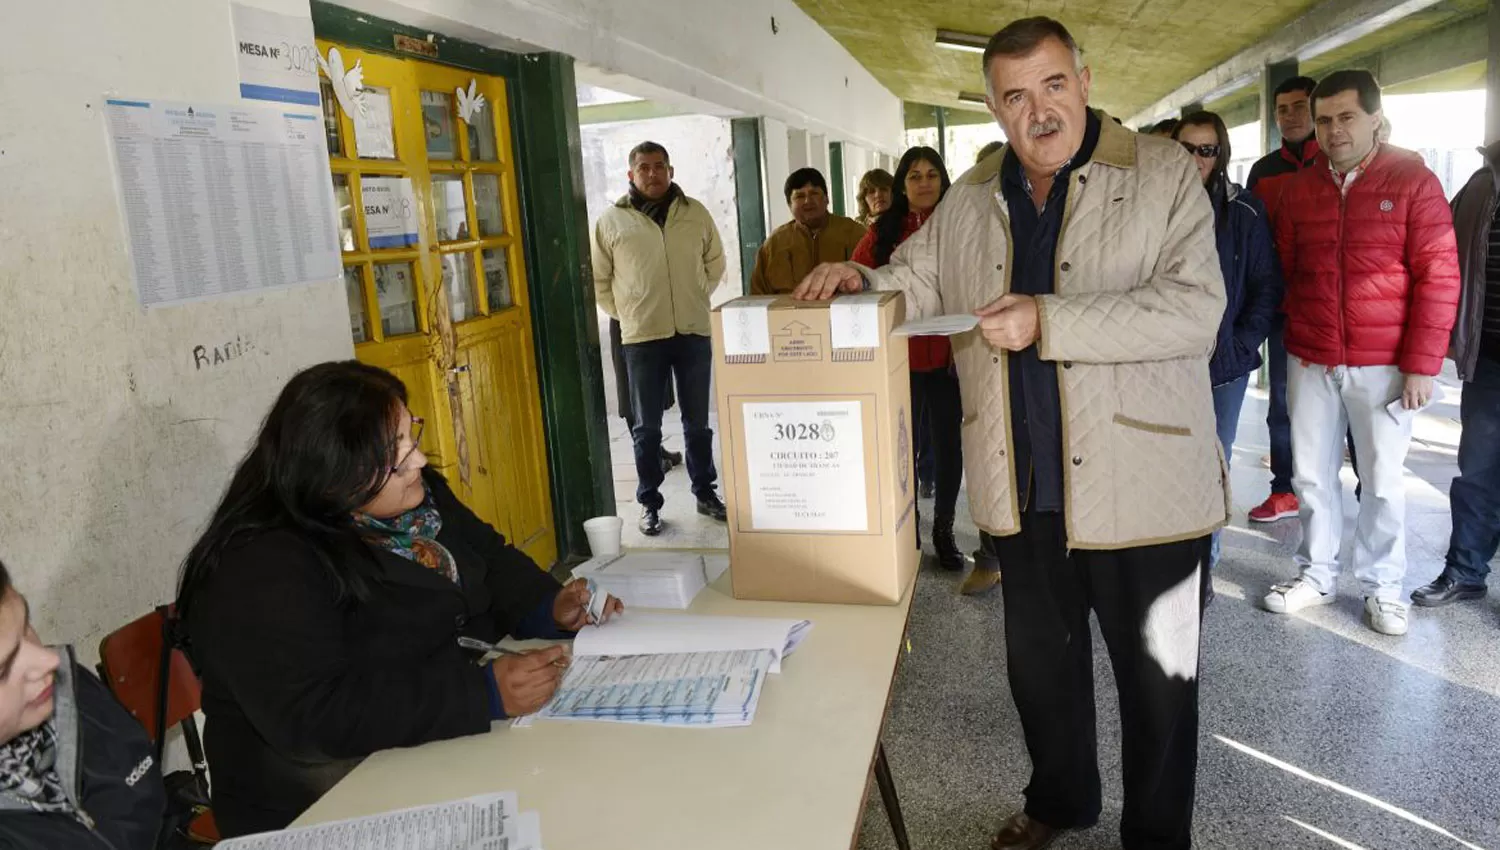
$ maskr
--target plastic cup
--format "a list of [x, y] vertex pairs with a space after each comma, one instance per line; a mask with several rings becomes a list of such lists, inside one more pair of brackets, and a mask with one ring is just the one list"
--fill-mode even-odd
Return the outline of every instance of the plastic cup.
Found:
[[594, 556], [606, 556], [621, 554], [623, 521], [619, 516], [601, 516], [585, 521], [584, 528], [589, 544], [591, 552]]

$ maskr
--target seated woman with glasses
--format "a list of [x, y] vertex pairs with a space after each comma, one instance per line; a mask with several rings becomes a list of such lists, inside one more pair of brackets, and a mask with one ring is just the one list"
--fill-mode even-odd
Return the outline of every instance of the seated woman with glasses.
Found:
[[[1228, 132], [1222, 118], [1213, 112], [1199, 111], [1184, 117], [1172, 134], [1193, 158], [1214, 211], [1217, 245], [1226, 294], [1226, 310], [1220, 322], [1216, 347], [1210, 361], [1210, 375], [1218, 434], [1227, 464], [1231, 461], [1238, 420], [1250, 376], [1261, 364], [1260, 348], [1269, 335], [1284, 287], [1265, 209], [1256, 197], [1228, 179], [1227, 170], [1232, 157]], [[1220, 531], [1212, 536], [1211, 568], [1220, 561]], [[1207, 596], [1212, 598], [1212, 580], [1204, 582]]]
[[[206, 751], [213, 778], [213, 809], [224, 837], [284, 828], [364, 758], [379, 750], [486, 732], [494, 720], [536, 712], [553, 695], [568, 660], [561, 647], [499, 658], [480, 667], [478, 654], [460, 647], [460, 635], [491, 643], [505, 636], [561, 638], [589, 622], [587, 583], [560, 584], [460, 503], [444, 479], [430, 470], [420, 445], [422, 422], [408, 411], [406, 389], [397, 377], [356, 361], [313, 366], [292, 378], [279, 396], [202, 536], [186, 559], [177, 599], [189, 654], [202, 677]], [[621, 609], [612, 598], [604, 618]]]

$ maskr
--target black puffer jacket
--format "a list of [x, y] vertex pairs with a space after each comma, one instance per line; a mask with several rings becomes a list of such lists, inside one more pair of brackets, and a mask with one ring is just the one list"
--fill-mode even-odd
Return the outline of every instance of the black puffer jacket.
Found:
[[161, 773], [143, 727], [119, 705], [99, 679], [73, 662], [71, 649], [65, 647], [55, 686], [55, 719], [58, 735], [58, 771], [72, 801], [92, 824], [92, 828], [65, 814], [37, 813], [21, 801], [0, 794], [0, 848], [11, 850], [150, 850], [156, 846], [166, 802]]

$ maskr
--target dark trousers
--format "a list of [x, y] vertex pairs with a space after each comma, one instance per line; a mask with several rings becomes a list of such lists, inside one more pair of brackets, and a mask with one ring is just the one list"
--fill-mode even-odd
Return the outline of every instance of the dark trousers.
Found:
[[999, 538], [983, 535], [982, 544], [1000, 560], [1009, 681], [1033, 767], [1024, 805], [1028, 816], [1056, 828], [1088, 827], [1096, 823], [1101, 809], [1094, 694], [1093, 657], [1089, 616], [1092, 609], [1107, 645], [1117, 685], [1122, 721], [1124, 808], [1121, 831], [1124, 850], [1190, 848], [1197, 760], [1199, 635], [1209, 538], [1109, 551], [1068, 550], [1061, 514], [1025, 513], [1020, 534]]
[[1293, 471], [1291, 427], [1287, 400], [1288, 362], [1284, 339], [1285, 315], [1278, 313], [1269, 336], [1267, 362], [1269, 377], [1269, 399], [1267, 416], [1272, 476], [1271, 493], [1293, 493], [1292, 481]]
[[935, 475], [935, 460], [932, 448], [932, 438], [926, 399], [920, 394], [917, 384], [917, 372], [911, 372], [911, 387], [913, 422], [913, 445], [915, 456], [915, 466], [918, 483], [923, 484], [934, 483]]
[[624, 345], [632, 407], [637, 419], [632, 431], [638, 480], [637, 501], [644, 506], [658, 509], [664, 504], [659, 488], [664, 478], [660, 457], [662, 436], [663, 396], [668, 377], [674, 376], [685, 437], [686, 463], [694, 494], [700, 498], [713, 493], [717, 475], [712, 454], [712, 431], [708, 425], [709, 400], [712, 369], [711, 339], [702, 336], [678, 334], [667, 339]]
[[958, 379], [948, 368], [928, 371], [912, 371], [910, 377], [914, 408], [925, 411], [925, 426], [919, 419], [916, 434], [927, 437], [932, 464], [932, 479], [935, 489], [934, 515], [938, 519], [951, 519], [954, 515], [963, 475], [962, 436], [962, 406]]
[[1500, 361], [1480, 358], [1473, 378], [1464, 383], [1460, 407], [1462, 428], [1458, 457], [1459, 475], [1453, 480], [1450, 490], [1452, 530], [1444, 571], [1459, 584], [1484, 585], [1490, 570], [1489, 563], [1500, 547]]

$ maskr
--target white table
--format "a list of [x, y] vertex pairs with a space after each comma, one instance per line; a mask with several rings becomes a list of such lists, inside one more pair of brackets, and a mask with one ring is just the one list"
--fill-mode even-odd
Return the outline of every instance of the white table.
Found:
[[[299, 818], [295, 825], [307, 825], [503, 790], [517, 790], [521, 808], [539, 810], [545, 850], [716, 850], [785, 848], [843, 850], [854, 846], [911, 603], [911, 587], [898, 606], [868, 606], [740, 601], [730, 596], [728, 572], [696, 598], [690, 613], [810, 619], [815, 625], [807, 639], [765, 685], [753, 725], [741, 728], [677, 729], [588, 722], [542, 721], [518, 730], [501, 723], [486, 734], [374, 754]], [[906, 837], [881, 751], [880, 788], [902, 845]]]

